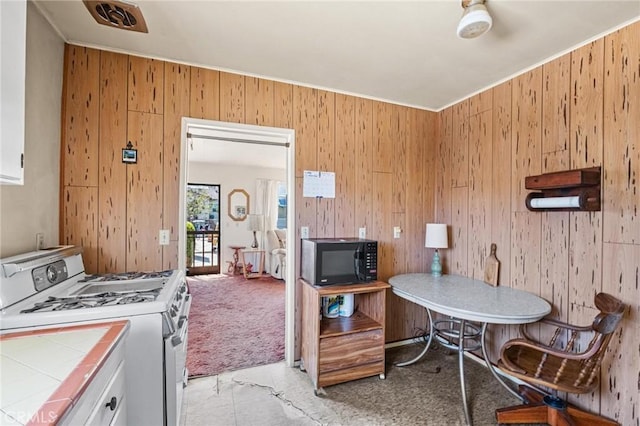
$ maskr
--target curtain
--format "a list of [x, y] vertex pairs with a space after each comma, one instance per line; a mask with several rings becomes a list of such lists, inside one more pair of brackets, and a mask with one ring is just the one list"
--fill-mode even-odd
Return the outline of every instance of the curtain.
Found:
[[[277, 193], [279, 181], [264, 179], [256, 179], [256, 213], [264, 215], [264, 230], [260, 236], [260, 248], [265, 249], [266, 231], [275, 229], [276, 227], [278, 216], [278, 193]], [[271, 254], [266, 251], [265, 264], [266, 271], [270, 273], [271, 261]]]

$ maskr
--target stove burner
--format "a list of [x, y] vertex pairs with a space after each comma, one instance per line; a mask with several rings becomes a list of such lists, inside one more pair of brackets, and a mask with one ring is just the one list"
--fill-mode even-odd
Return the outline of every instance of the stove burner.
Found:
[[150, 272], [130, 272], [120, 273], [98, 274], [88, 275], [77, 282], [90, 282], [113, 281], [119, 281], [139, 279], [143, 279], [166, 278], [171, 276], [173, 272], [172, 270], [164, 270], [166, 271]]
[[155, 300], [160, 292], [160, 288], [156, 289], [143, 291], [137, 291], [125, 293], [110, 292], [86, 296], [80, 295], [72, 297], [55, 297], [51, 296], [46, 300], [42, 302], [37, 302], [30, 308], [20, 311], [20, 313], [27, 313], [49, 311], [56, 311], [89, 308], [110, 305], [118, 305], [134, 303], [140, 303]]

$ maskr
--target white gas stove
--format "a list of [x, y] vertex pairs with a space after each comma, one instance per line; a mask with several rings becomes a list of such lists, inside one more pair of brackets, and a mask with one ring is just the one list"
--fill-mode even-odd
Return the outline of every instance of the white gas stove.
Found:
[[71, 246], [63, 246], [27, 253], [0, 260], [0, 333], [35, 328], [49, 328], [62, 324], [122, 319], [130, 320], [130, 332], [126, 342], [125, 357], [127, 412], [127, 424], [138, 425], [178, 425], [183, 391], [187, 376], [186, 361], [188, 318], [191, 300], [182, 271], [177, 270], [96, 275], [85, 275], [80, 248]]

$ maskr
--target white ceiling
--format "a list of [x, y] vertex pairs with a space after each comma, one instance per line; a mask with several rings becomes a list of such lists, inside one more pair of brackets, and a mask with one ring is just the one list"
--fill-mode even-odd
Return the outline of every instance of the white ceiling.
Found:
[[121, 30], [98, 25], [80, 0], [55, 1], [35, 0], [40, 9], [67, 42], [251, 75], [437, 111], [622, 26], [640, 18], [640, 0], [589, 0], [551, 1], [487, 0], [487, 7], [493, 18], [493, 29], [478, 39], [465, 40], [456, 37], [456, 27], [463, 10], [459, 0], [421, 1], [279, 1], [162, 1], [136, 0], [150, 29], [148, 34]]

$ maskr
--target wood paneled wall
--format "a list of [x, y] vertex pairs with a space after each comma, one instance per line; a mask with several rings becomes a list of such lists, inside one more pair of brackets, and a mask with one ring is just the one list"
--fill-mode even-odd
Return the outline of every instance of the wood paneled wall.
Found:
[[[178, 256], [178, 210], [181, 118], [188, 117], [289, 128], [296, 130], [296, 192], [296, 242], [301, 226], [309, 226], [311, 237], [357, 236], [359, 227], [367, 227], [367, 237], [380, 241], [379, 273], [382, 280], [399, 273], [425, 270], [428, 257], [423, 246], [424, 223], [433, 220], [435, 192], [435, 147], [438, 124], [436, 113], [300, 86], [240, 75], [75, 46], [66, 45], [62, 148], [62, 198], [61, 242], [83, 245], [86, 271], [98, 273], [176, 268]], [[392, 341], [411, 336], [426, 320], [423, 310], [394, 296], [389, 291], [387, 340]], [[336, 172], [336, 199], [302, 198], [302, 177], [304, 169]], [[122, 164], [120, 153], [129, 140], [138, 151], [138, 164]], [[158, 235], [160, 229], [171, 230], [170, 246], [159, 246]], [[393, 239], [393, 226], [402, 227], [401, 239]]]
[[[576, 324], [590, 324], [597, 312], [593, 302], [596, 292], [610, 292], [630, 306], [620, 330], [616, 333], [602, 370], [599, 391], [569, 399], [576, 404], [614, 419], [624, 425], [639, 425], [640, 333], [640, 187], [640, 23], [636, 23], [532, 70], [496, 87], [450, 107], [439, 113], [440, 128], [437, 158], [436, 220], [451, 224], [451, 248], [443, 251], [447, 271], [481, 279], [485, 259], [491, 242], [496, 242], [501, 263], [500, 285], [520, 288], [542, 296], [553, 305], [553, 316]], [[525, 208], [525, 176], [591, 166], [603, 166], [602, 212], [530, 212]], [[492, 359], [496, 358], [497, 350], [505, 340], [518, 334], [516, 329], [492, 327]]]
[[[610, 292], [631, 305], [603, 368], [600, 391], [573, 400], [629, 426], [639, 424], [638, 379], [640, 375], [640, 220], [638, 209], [640, 202], [640, 26], [639, 22], [435, 114], [430, 112], [290, 84], [68, 45], [66, 49], [63, 101], [61, 242], [84, 246], [87, 272], [176, 268], [178, 252], [178, 177], [181, 116], [290, 128], [296, 130], [296, 242], [301, 226], [308, 226], [312, 237], [355, 236], [359, 227], [367, 227], [367, 236], [380, 242], [379, 275], [382, 280], [399, 273], [427, 271], [432, 252], [423, 248], [424, 224], [435, 220], [450, 224], [450, 248], [441, 253], [448, 272], [481, 278], [490, 243], [497, 243], [501, 284], [537, 293], [552, 303], [554, 316], [575, 323], [588, 323], [594, 316], [593, 296], [600, 291]], [[525, 176], [594, 165], [603, 166], [602, 212], [529, 212], [525, 207]], [[426, 320], [423, 310], [390, 294], [387, 305], [387, 342], [410, 337]], [[336, 199], [302, 198], [302, 170], [336, 171]], [[517, 333], [515, 329], [495, 327], [490, 331], [492, 360], [503, 342]], [[121, 164], [121, 150], [130, 139], [139, 152], [138, 165]], [[158, 246], [158, 229], [171, 229], [171, 246]], [[393, 226], [402, 227], [401, 239], [393, 239]]]

